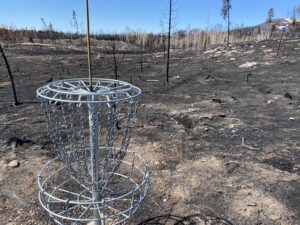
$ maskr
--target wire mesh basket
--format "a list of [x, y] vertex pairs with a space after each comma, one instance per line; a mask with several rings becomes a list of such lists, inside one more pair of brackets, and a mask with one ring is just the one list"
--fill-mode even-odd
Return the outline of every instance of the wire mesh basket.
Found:
[[[118, 168], [125, 155], [130, 140], [138, 102], [141, 90], [125, 82], [112, 80], [94, 79], [94, 91], [91, 93], [87, 85], [88, 79], [73, 79], [69, 80], [56, 81], [38, 89], [37, 93], [47, 120], [48, 128], [48, 132], [53, 144], [53, 150], [55, 154], [65, 165], [70, 175], [88, 189], [91, 190], [97, 188], [101, 192], [108, 180]], [[92, 164], [98, 167], [93, 178], [91, 175]]]
[[[41, 172], [38, 180], [40, 189], [39, 196], [41, 204], [50, 214], [54, 218], [74, 220], [76, 216], [66, 216], [65, 213], [72, 214], [70, 210], [60, 209], [60, 214], [56, 212], [58, 204], [69, 204], [77, 210], [84, 209], [83, 216], [77, 215], [78, 222], [92, 210], [94, 214], [94, 220], [103, 221], [111, 218], [105, 214], [112, 215], [107, 208], [111, 207], [115, 214], [129, 216], [123, 211], [117, 209], [109, 204], [116, 204], [121, 198], [123, 203], [127, 202], [127, 197], [120, 197], [130, 194], [131, 202], [127, 208], [132, 213], [143, 199], [146, 193], [148, 182], [148, 175], [146, 164], [138, 168], [144, 168], [139, 170], [142, 175], [142, 181], [135, 181], [132, 176], [136, 167], [135, 158], [130, 162], [124, 160], [130, 140], [135, 119], [137, 108], [141, 93], [140, 89], [126, 82], [115, 80], [94, 78], [91, 91], [86, 78], [55, 81], [38, 89], [37, 93], [38, 99], [41, 103], [44, 114], [47, 121], [48, 133], [53, 145], [52, 150], [57, 158], [47, 164], [48, 172], [45, 179], [45, 167]], [[131, 167], [130, 175], [126, 174], [126, 170], [121, 170], [124, 165]], [[62, 196], [62, 192], [71, 194], [70, 198]], [[60, 165], [59, 169], [52, 168], [58, 161]], [[129, 187], [131, 183], [138, 186]], [[71, 191], [74, 187], [80, 190]], [[139, 196], [139, 200], [135, 200], [135, 196]], [[73, 196], [79, 197], [74, 201]], [[51, 210], [54, 202], [55, 209]], [[58, 182], [57, 178], [64, 179]], [[123, 189], [119, 191], [120, 184]], [[123, 186], [122, 182], [128, 186]], [[115, 199], [114, 195], [119, 197]], [[139, 193], [135, 193], [138, 189]]]

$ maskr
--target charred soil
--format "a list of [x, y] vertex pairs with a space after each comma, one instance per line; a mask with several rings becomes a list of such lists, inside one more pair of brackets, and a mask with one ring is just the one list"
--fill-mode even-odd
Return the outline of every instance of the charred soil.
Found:
[[[293, 39], [285, 41], [283, 50], [276, 56], [278, 41], [266, 41], [228, 46], [219, 46], [206, 51], [198, 50], [173, 50], [171, 54], [171, 77], [169, 85], [165, 83], [165, 59], [163, 53], [144, 54], [143, 73], [140, 73], [140, 56], [136, 54], [117, 54], [118, 70], [121, 80], [132, 82], [143, 90], [143, 96], [138, 113], [134, 132], [129, 149], [138, 153], [148, 160], [151, 170], [151, 185], [148, 197], [129, 224], [204, 224], [205, 217], [210, 224], [263, 225], [293, 225], [300, 224], [300, 153], [299, 133], [300, 125], [300, 40]], [[13, 108], [11, 89], [4, 63], [0, 58], [0, 225], [12, 222], [16, 224], [52, 224], [39, 205], [37, 197], [37, 187], [35, 176], [44, 164], [53, 157], [44, 119], [39, 105], [35, 101], [35, 90], [47, 81], [75, 77], [86, 77], [88, 73], [85, 50], [57, 43], [48, 45], [10, 45], [4, 46], [14, 74], [18, 97], [23, 104]], [[95, 47], [92, 52], [94, 77], [114, 78], [114, 64], [112, 55], [104, 53]]]

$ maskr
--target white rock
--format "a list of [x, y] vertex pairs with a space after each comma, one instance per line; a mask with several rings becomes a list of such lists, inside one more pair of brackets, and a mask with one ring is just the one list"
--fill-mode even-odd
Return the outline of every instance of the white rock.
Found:
[[267, 103], [268, 104], [270, 104], [274, 102], [272, 100], [268, 100]]
[[265, 53], [272, 52], [272, 49], [267, 49], [262, 51]]
[[289, 119], [290, 121], [294, 121], [296, 119], [294, 117], [290, 117]]
[[256, 62], [247, 62], [239, 66], [239, 68], [248, 68], [256, 66], [258, 63]]
[[19, 166], [20, 163], [16, 160], [13, 160], [9, 162], [8, 165], [10, 168], [14, 168]]
[[216, 49], [212, 49], [214, 50], [208, 50], [204, 52], [204, 54], [208, 54], [216, 52]]

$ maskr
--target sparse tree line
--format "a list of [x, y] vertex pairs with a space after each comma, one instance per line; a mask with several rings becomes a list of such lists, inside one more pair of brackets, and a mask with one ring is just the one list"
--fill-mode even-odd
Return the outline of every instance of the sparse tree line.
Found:
[[[209, 29], [201, 30], [196, 29], [190, 30], [180, 30], [172, 33], [170, 39], [170, 45], [171, 49], [187, 49], [191, 48], [200, 49], [206, 49], [209, 45], [225, 44], [228, 40], [228, 34], [224, 30], [222, 26], [216, 26]], [[47, 40], [51, 40], [53, 41], [63, 39], [71, 40], [71, 35], [73, 40], [80, 39], [80, 38], [84, 39], [86, 35], [82, 34], [74, 35], [74, 33], [68, 33], [53, 31], [38, 31], [31, 29], [15, 29], [11, 27], [0, 27], [0, 40], [4, 42], [15, 43], [27, 42], [38, 43], [42, 43]], [[135, 32], [129, 32], [131, 33], [109, 34], [92, 34], [92, 38], [97, 40], [118, 41], [122, 41], [140, 46], [142, 42], [144, 47], [148, 52], [159, 51], [166, 51], [167, 39], [167, 34], [150, 34]], [[276, 29], [276, 20], [270, 30], [264, 30], [261, 26], [240, 28], [231, 29], [229, 38], [231, 43], [237, 43], [245, 41], [258, 41], [270, 38]], [[290, 30], [294, 30], [299, 33], [300, 31], [300, 23], [296, 23], [294, 27], [290, 26]], [[291, 34], [287, 33], [285, 34], [288, 36]]]
[[[139, 46], [143, 45], [144, 50], [149, 52], [158, 51], [167, 51], [168, 44], [170, 44], [170, 49], [188, 49], [192, 48], [199, 49], [205, 49], [211, 45], [249, 41], [258, 41], [272, 37], [276, 30], [276, 27], [279, 26], [279, 21], [274, 19], [275, 13], [273, 8], [270, 8], [267, 14], [267, 18], [266, 23], [272, 24], [267, 28], [263, 25], [254, 27], [236, 27], [232, 29], [230, 19], [230, 13], [232, 6], [230, 0], [222, 0], [221, 15], [227, 23], [226, 27], [218, 25], [203, 30], [197, 29], [189, 30], [191, 29], [181, 30], [169, 29], [165, 32], [165, 26], [161, 21], [161, 32], [157, 34], [141, 32], [132, 30], [128, 27], [126, 28], [125, 32], [116, 34], [102, 33], [92, 34], [92, 38], [99, 40], [117, 41], [121, 41]], [[71, 26], [74, 32], [64, 32], [56, 31], [52, 23], [51, 22], [47, 23], [45, 19], [41, 17], [42, 30], [30, 29], [17, 29], [13, 27], [0, 26], [0, 41], [18, 43], [22, 42], [41, 43], [47, 40], [53, 41], [61, 39], [74, 40], [80, 39], [84, 46], [83, 42], [85, 35], [79, 32], [79, 25], [75, 11], [72, 12]], [[289, 32], [284, 33], [287, 36], [295, 36], [295, 33], [300, 33], [300, 24], [296, 19], [300, 14], [300, 5], [292, 10], [292, 18], [295, 20], [289, 26]], [[169, 28], [173, 27], [172, 20], [167, 22], [166, 27]], [[173, 19], [173, 14], [167, 18]], [[174, 3], [170, 0], [168, 0], [170, 4]], [[170, 12], [174, 12], [172, 8]]]
[[[176, 10], [174, 5], [175, 0], [167, 0], [165, 12], [166, 21], [160, 20], [161, 32], [155, 34], [132, 30], [128, 27], [125, 28], [125, 32], [115, 34], [100, 32], [92, 35], [92, 39], [112, 41], [121, 41], [139, 46], [143, 45], [143, 50], [147, 52], [162, 51], [166, 53], [168, 49], [188, 49], [192, 48], [199, 49], [205, 49], [211, 45], [225, 44], [248, 41], [258, 41], [274, 37], [277, 27], [280, 26], [280, 21], [275, 19], [275, 13], [274, 8], [270, 8], [267, 13], [266, 23], [255, 27], [232, 27], [230, 18], [232, 7], [231, 0], [221, 0], [221, 15], [226, 22], [225, 26], [219, 25], [204, 29], [195, 29], [175, 30]], [[33, 28], [19, 29], [4, 26], [0, 27], [0, 41], [18, 43], [22, 42], [43, 43], [45, 40], [54, 42], [55, 40], [64, 39], [72, 41], [80, 39], [83, 46], [84, 44], [85, 35], [83, 29], [80, 33], [80, 28], [76, 13], [73, 9], [70, 22], [72, 32], [63, 32], [55, 30], [53, 24], [41, 18], [42, 29], [38, 30]], [[296, 19], [300, 17], [300, 6], [296, 6], [290, 12], [292, 21], [289, 25], [287, 30], [284, 36], [300, 36], [300, 21]]]

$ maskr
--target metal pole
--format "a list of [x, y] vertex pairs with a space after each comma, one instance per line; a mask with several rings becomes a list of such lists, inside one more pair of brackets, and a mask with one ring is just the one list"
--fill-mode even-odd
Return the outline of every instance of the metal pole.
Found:
[[[99, 131], [99, 127], [97, 115], [95, 112], [93, 101], [94, 96], [89, 96], [90, 103], [88, 104], [89, 114], [89, 125], [90, 135], [91, 169], [91, 173], [93, 188], [92, 187], [93, 202], [99, 202], [100, 198], [98, 183], [99, 181], [99, 145], [98, 141]], [[88, 62], [89, 82], [90, 90], [92, 93], [93, 89], [92, 65], [91, 62], [91, 52], [90, 31], [90, 27], [89, 4], [89, 0], [86, 0], [86, 41], [88, 56]], [[104, 225], [104, 221], [100, 218], [104, 217], [102, 213], [99, 209], [99, 205], [95, 204], [94, 216], [95, 222], [94, 220], [94, 225]]]
[[[97, 115], [95, 111], [95, 105], [92, 103], [94, 96], [89, 96], [90, 103], [88, 104], [89, 118], [90, 143], [91, 161], [91, 174], [93, 187], [92, 190], [93, 202], [99, 202], [100, 198], [99, 187], [99, 145], [98, 141], [99, 133], [99, 125]], [[88, 0], [86, 0], [86, 4], [87, 34], [86, 36], [87, 40], [88, 64], [89, 81], [90, 91], [93, 91], [91, 58], [90, 41], [89, 13], [89, 4]], [[94, 225], [105, 225], [103, 212], [99, 208], [99, 204], [95, 204], [94, 207], [96, 208], [94, 211]]]
[[92, 82], [92, 75], [91, 58], [90, 41], [90, 35], [89, 18], [89, 4], [88, 0], [86, 0], [86, 14], [87, 22], [86, 20], [87, 24], [87, 36], [86, 34], [87, 44], [88, 60], [88, 65], [89, 81], [90, 91], [93, 91]]
[[[98, 183], [99, 179], [99, 144], [98, 140], [99, 134], [99, 126], [97, 114], [95, 111], [95, 105], [92, 103], [88, 103], [89, 123], [90, 145], [91, 159], [90, 157], [91, 163], [91, 171], [92, 185], [92, 190], [93, 202], [99, 202], [100, 198]], [[96, 204], [92, 207], [96, 208], [94, 211], [94, 225], [103, 225], [101, 218], [102, 217], [103, 218], [101, 211], [97, 209], [100, 205]], [[93, 100], [93, 96], [89, 96], [89, 101], [92, 102]]]

